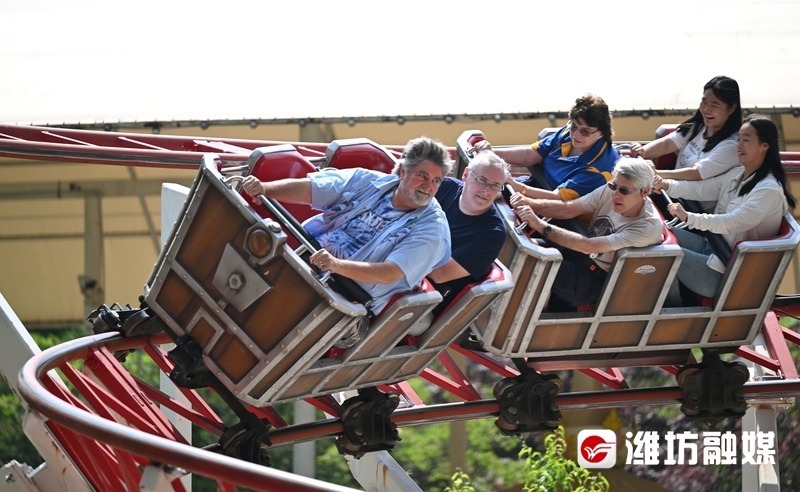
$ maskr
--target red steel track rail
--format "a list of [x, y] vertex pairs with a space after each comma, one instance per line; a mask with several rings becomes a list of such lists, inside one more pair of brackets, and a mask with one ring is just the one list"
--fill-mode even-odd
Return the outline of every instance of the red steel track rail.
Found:
[[[351, 490], [246, 462], [185, 444], [157, 406], [163, 405], [219, 436], [225, 427], [193, 390], [182, 390], [189, 399], [191, 409], [128, 374], [112, 353], [140, 347], [159, 358], [157, 344], [169, 341], [165, 336], [123, 338], [117, 332], [80, 338], [48, 349], [35, 356], [24, 365], [19, 376], [20, 394], [31, 409], [46, 418], [46, 425], [96, 488], [104, 490], [123, 490], [138, 483], [141, 468], [150, 464], [168, 465], [217, 480], [221, 490], [234, 490], [233, 483], [256, 490], [293, 491]], [[611, 390], [561, 394], [557, 399], [560, 410], [569, 410], [675, 404], [681, 400], [679, 387], [660, 387]], [[415, 406], [397, 411], [392, 415], [393, 422], [402, 427], [451, 421], [493, 417], [499, 413], [499, 404], [493, 400], [482, 400], [476, 391], [463, 389], [459, 393], [474, 399], [460, 403]], [[287, 426], [279, 421], [270, 434], [273, 447], [331, 437], [341, 433], [343, 429], [339, 419], [329, 419], [307, 424]], [[745, 397], [757, 400], [791, 398], [800, 394], [800, 379], [748, 382], [744, 388]], [[81, 398], [66, 391], [49, 371], [57, 369], [74, 385]], [[72, 363], [82, 359], [92, 378], [72, 368]], [[427, 381], [438, 382], [447, 379], [427, 369]], [[510, 374], [512, 369], [498, 364], [497, 372]], [[177, 478], [173, 483], [175, 490], [183, 490]], [[166, 357], [155, 362], [165, 369]]]

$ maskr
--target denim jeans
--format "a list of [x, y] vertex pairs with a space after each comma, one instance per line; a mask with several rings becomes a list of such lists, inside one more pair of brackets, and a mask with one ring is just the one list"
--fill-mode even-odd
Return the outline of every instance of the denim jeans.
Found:
[[[690, 290], [702, 296], [710, 298], [715, 295], [722, 279], [723, 275], [707, 266], [707, 262], [713, 250], [707, 239], [700, 234], [682, 229], [672, 229], [683, 252], [684, 256], [677, 273], [676, 279]], [[678, 282], [672, 283], [667, 299], [667, 305], [680, 305], [680, 291]]]

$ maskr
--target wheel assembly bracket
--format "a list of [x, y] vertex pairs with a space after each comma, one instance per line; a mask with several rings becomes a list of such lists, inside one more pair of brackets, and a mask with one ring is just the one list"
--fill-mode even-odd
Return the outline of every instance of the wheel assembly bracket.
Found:
[[681, 410], [687, 418], [712, 422], [718, 421], [728, 417], [741, 418], [747, 410], [747, 403], [744, 397], [743, 388], [749, 377], [749, 372], [746, 366], [739, 362], [723, 362], [717, 353], [711, 352], [705, 352], [702, 363], [686, 365], [676, 375], [677, 382], [682, 392]]
[[561, 419], [561, 414], [555, 399], [563, 385], [559, 377], [553, 374], [542, 375], [535, 371], [527, 369], [520, 376], [505, 378], [499, 381], [494, 388], [494, 395], [500, 405], [500, 411], [499, 416], [495, 423], [502, 433], [508, 435], [555, 429]]
[[336, 444], [340, 454], [348, 454], [360, 458], [367, 452], [391, 450], [400, 439], [396, 424], [391, 421], [391, 414], [399, 404], [399, 398], [396, 394], [379, 392], [376, 388], [365, 388], [359, 390], [359, 394], [346, 400], [341, 406], [341, 418], [344, 429], [343, 434], [336, 438]]

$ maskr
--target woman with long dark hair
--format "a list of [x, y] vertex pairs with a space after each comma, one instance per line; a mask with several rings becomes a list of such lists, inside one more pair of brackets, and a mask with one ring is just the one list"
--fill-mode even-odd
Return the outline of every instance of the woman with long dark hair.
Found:
[[[678, 155], [674, 170], [657, 170], [662, 178], [696, 181], [713, 177], [724, 173], [738, 164], [736, 148], [736, 136], [742, 121], [742, 113], [738, 83], [732, 78], [724, 76], [716, 76], [705, 84], [700, 105], [692, 117], [680, 123], [675, 131], [643, 146], [638, 143], [631, 143], [631, 155], [652, 159], [676, 151]], [[715, 202], [705, 201], [700, 204], [707, 213], [713, 211]]]
[[[732, 247], [739, 241], [769, 238], [777, 234], [783, 215], [797, 203], [788, 188], [779, 153], [777, 126], [767, 117], [762, 115], [750, 115], [743, 123], [738, 133], [737, 151], [741, 165], [721, 175], [701, 181], [686, 181], [656, 178], [654, 188], [658, 190], [667, 190], [671, 196], [691, 199], [714, 198], [718, 200], [714, 214], [687, 212], [679, 202], [668, 205], [669, 214], [687, 223], [687, 229], [673, 229], [685, 254], [677, 274], [677, 279], [690, 290], [705, 297], [714, 297], [727, 266], [714, 253], [705, 237], [689, 230], [708, 231], [722, 235], [726, 242]], [[681, 298], [676, 281], [670, 291], [669, 302], [674, 303]]]

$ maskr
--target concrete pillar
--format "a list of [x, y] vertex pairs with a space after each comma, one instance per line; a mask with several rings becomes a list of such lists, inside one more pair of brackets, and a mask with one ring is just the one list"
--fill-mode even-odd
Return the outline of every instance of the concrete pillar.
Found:
[[[293, 445], [293, 473], [311, 478], [315, 478], [316, 441], [298, 443]], [[294, 402], [294, 424], [302, 424], [315, 421], [316, 411], [313, 406], [304, 401], [301, 400]]]
[[104, 268], [104, 239], [102, 219], [102, 197], [98, 195], [87, 195], [84, 199], [84, 220], [85, 224], [84, 239], [84, 273], [78, 277], [79, 286], [84, 297], [84, 317], [88, 316], [92, 311], [104, 303], [104, 289], [105, 285]]

